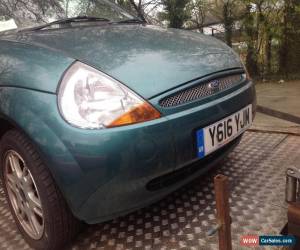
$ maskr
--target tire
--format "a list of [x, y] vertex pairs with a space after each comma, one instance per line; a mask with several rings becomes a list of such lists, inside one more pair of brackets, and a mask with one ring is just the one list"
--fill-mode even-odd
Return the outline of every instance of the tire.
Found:
[[9, 130], [2, 138], [0, 142], [1, 171], [1, 178], [6, 197], [12, 214], [19, 230], [28, 244], [35, 249], [52, 250], [61, 249], [68, 243], [69, 243], [78, 232], [81, 224], [72, 214], [69, 209], [50, 172], [31, 142], [23, 134], [16, 130]]

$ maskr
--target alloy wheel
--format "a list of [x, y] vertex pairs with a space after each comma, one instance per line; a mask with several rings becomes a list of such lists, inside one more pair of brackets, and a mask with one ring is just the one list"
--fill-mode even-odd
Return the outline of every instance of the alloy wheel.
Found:
[[5, 155], [4, 162], [4, 179], [8, 195], [11, 205], [18, 220], [20, 224], [26, 233], [33, 239], [37, 240], [43, 237], [44, 230], [44, 218], [42, 206], [41, 201], [35, 182], [29, 169], [26, 165], [24, 160], [17, 152], [13, 150], [9, 150]]

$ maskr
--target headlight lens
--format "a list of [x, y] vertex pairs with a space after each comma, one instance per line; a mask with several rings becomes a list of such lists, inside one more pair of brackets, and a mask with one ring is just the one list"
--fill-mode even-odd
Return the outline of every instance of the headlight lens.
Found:
[[75, 62], [68, 70], [64, 76], [61, 83], [58, 95], [59, 108], [61, 113], [65, 120], [74, 126], [82, 128], [95, 129], [120, 126], [152, 120], [160, 117], [160, 113], [149, 104], [126, 87], [114, 79], [103, 73], [91, 67], [80, 62]]

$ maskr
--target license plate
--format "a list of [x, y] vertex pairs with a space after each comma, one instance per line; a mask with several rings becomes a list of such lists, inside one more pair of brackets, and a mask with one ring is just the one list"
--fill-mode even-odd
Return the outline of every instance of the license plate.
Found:
[[236, 138], [252, 125], [252, 105], [249, 105], [241, 110], [209, 126], [202, 129], [198, 130], [196, 134], [197, 138], [197, 152], [199, 158], [202, 158], [206, 156], [220, 148]]

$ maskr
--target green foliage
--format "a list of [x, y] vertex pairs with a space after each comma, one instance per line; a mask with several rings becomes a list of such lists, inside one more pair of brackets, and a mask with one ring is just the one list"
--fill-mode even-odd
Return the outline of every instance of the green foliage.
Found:
[[279, 55], [279, 73], [287, 77], [289, 75], [299, 71], [300, 63], [300, 10], [300, 0], [286, 0], [283, 7], [282, 12], [282, 17], [283, 21], [280, 26], [281, 34], [279, 41], [280, 42]]
[[114, 2], [120, 6], [124, 9], [131, 13], [134, 13], [135, 12], [131, 2], [128, 0], [115, 0]]
[[246, 64], [246, 66], [251, 76], [255, 76], [259, 74], [258, 63], [258, 55], [257, 50], [258, 46], [257, 41], [258, 32], [256, 28], [257, 28], [257, 24], [256, 19], [258, 15], [254, 14], [252, 11], [252, 2], [248, 1], [244, 1], [245, 5], [245, 9], [244, 16], [242, 20], [242, 27], [244, 39], [247, 45]]
[[190, 0], [187, 5], [186, 10], [189, 14], [190, 18], [189, 19], [186, 23], [187, 27], [194, 29], [196, 29], [202, 32], [203, 32], [203, 26], [208, 16], [209, 12], [213, 6], [213, 5], [210, 1], [204, 0]]
[[299, 34], [300, 28], [300, 22], [299, 1], [291, 0], [280, 1], [270, 0], [258, 0], [250, 2], [256, 4], [256, 9], [250, 13], [252, 24], [248, 17], [242, 19], [244, 25], [243, 34], [248, 46], [247, 57], [247, 67], [253, 76], [261, 78], [269, 78], [274, 76], [274, 74], [279, 75], [284, 78], [287, 78], [297, 72], [300, 66], [300, 38]]
[[187, 11], [186, 7], [189, 2], [189, 0], [162, 0], [164, 7], [165, 13], [161, 16], [163, 17], [169, 21], [169, 27], [176, 28], [182, 28], [183, 24], [190, 18], [189, 12]]

